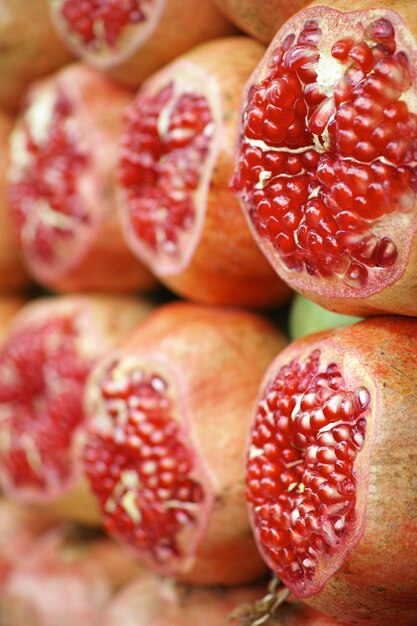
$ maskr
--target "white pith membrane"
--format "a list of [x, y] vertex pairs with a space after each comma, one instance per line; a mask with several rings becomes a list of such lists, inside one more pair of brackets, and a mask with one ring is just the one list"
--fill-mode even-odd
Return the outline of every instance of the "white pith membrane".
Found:
[[[317, 6], [307, 9], [286, 23], [272, 43], [267, 54], [251, 78], [251, 88], [245, 91], [240, 152], [234, 182], [251, 229], [261, 248], [279, 274], [294, 286], [330, 297], [366, 297], [397, 281], [404, 272], [417, 222], [415, 199], [417, 187], [416, 153], [417, 147], [417, 101], [415, 87], [416, 42], [398, 13], [382, 9], [344, 13], [330, 8]], [[354, 42], [343, 60], [332, 52], [333, 45], [348, 38]], [[378, 40], [371, 31], [388, 24], [393, 28], [394, 39]], [[389, 107], [405, 107], [404, 117], [398, 121], [388, 116]], [[263, 138], [252, 136], [248, 126], [257, 123]], [[378, 80], [384, 87], [380, 93], [372, 91]], [[396, 46], [393, 55], [387, 51], [394, 41]], [[379, 61], [378, 77], [374, 68]], [[300, 122], [294, 115], [299, 111]]]
[[94, 180], [97, 168], [93, 152], [94, 140], [92, 132], [87, 132], [83, 125], [83, 115], [74, 114], [79, 104], [73, 94], [58, 81], [52, 86], [44, 84], [32, 89], [28, 96], [28, 102], [12, 133], [10, 141], [10, 164], [8, 172], [9, 194], [11, 215], [19, 246], [30, 271], [38, 280], [48, 282], [66, 274], [75, 266], [88, 250], [99, 224], [103, 208], [98, 196], [97, 184]]
[[252, 523], [258, 546], [265, 561], [291, 591], [301, 598], [320, 592], [327, 581], [343, 564], [352, 548], [359, 542], [364, 530], [369, 477], [369, 458], [375, 435], [374, 418], [380, 401], [374, 385], [360, 360], [351, 352], [347, 354], [329, 340], [299, 350], [290, 348], [274, 361], [267, 372], [251, 430], [246, 479], [248, 500]]
[[[119, 158], [119, 214], [126, 239], [133, 253], [157, 275], [172, 275], [181, 272], [188, 264], [198, 244], [205, 220], [208, 190], [212, 173], [219, 149], [222, 130], [222, 110], [219, 89], [216, 79], [197, 64], [187, 61], [179, 61], [171, 65], [146, 82], [129, 110]], [[206, 116], [205, 124], [199, 122], [201, 112]], [[196, 116], [192, 110], [193, 106], [198, 111]]]
[[97, 354], [97, 345], [101, 350], [105, 340], [94, 324], [86, 304], [73, 298], [71, 302], [39, 302], [24, 311], [16, 318], [8, 338], [0, 351], [0, 482], [2, 489], [16, 501], [39, 503], [51, 501], [66, 494], [80, 480], [80, 467], [77, 456], [78, 439], [84, 424], [82, 397], [85, 381]]
[[54, 23], [64, 39], [78, 56], [82, 57], [95, 67], [103, 69], [109, 68], [121, 63], [130, 57], [137, 49], [141, 47], [152, 34], [158, 24], [166, 4], [166, 0], [109, 0], [48, 0]]
[[207, 470], [195, 451], [192, 432], [187, 429], [188, 418], [184, 390], [176, 372], [157, 356], [146, 358], [133, 354], [120, 354], [107, 358], [95, 369], [90, 378], [86, 395], [86, 409], [89, 421], [88, 433], [83, 453], [84, 467], [91, 487], [100, 505], [106, 530], [161, 573], [169, 575], [187, 572], [194, 566], [195, 553], [202, 538], [214, 499]]

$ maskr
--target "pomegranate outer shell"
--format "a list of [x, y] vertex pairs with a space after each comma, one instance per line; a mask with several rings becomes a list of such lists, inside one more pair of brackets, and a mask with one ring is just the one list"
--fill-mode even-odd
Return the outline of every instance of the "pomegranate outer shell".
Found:
[[198, 0], [198, 11], [194, 0], [166, 0], [166, 5], [158, 23], [150, 36], [131, 57], [121, 64], [108, 70], [109, 74], [125, 85], [136, 88], [148, 77], [175, 58], [203, 42], [219, 37], [231, 35], [236, 33], [236, 29], [217, 9], [211, 0]]
[[[175, 579], [191, 585], [224, 585], [245, 584], [258, 579], [265, 573], [265, 566], [261, 560], [250, 529], [244, 494], [245, 490], [243, 472], [247, 421], [261, 377], [272, 357], [288, 343], [281, 333], [262, 317], [246, 311], [196, 305], [186, 302], [174, 302], [157, 308], [140, 326], [123, 340], [115, 350], [99, 361], [89, 377], [85, 398], [86, 412], [94, 420], [90, 407], [95, 407], [96, 386], [108, 364], [123, 356], [137, 357], [138, 363], [163, 364], [163, 371], [174, 375], [180, 386], [176, 391], [178, 410], [190, 428], [190, 436], [213, 489], [215, 504], [202, 531], [204, 535], [197, 547], [194, 561], [186, 571], [175, 573]], [[159, 570], [163, 574], [172, 575], [171, 571]], [[198, 351], [190, 348], [198, 342]]]
[[34, 84], [35, 89], [61, 86], [68, 93], [75, 103], [75, 115], [84, 129], [91, 152], [93, 163], [88, 166], [96, 171], [90, 174], [96, 177], [97, 202], [101, 201], [100, 208], [100, 220], [89, 246], [78, 255], [74, 255], [72, 266], [63, 273], [55, 273], [53, 266], [45, 276], [43, 269], [38, 270], [27, 254], [25, 261], [28, 269], [39, 283], [56, 292], [94, 291], [126, 293], [147, 290], [156, 285], [156, 280], [150, 273], [133, 255], [127, 247], [121, 234], [115, 209], [115, 163], [119, 138], [123, 122], [124, 109], [133, 97], [130, 91], [121, 87], [98, 71], [81, 63], [76, 63], [66, 67], [53, 75]]
[[417, 319], [397, 316], [382, 316], [367, 319], [344, 328], [303, 337], [292, 343], [271, 365], [265, 376], [263, 386], [281, 366], [294, 358], [327, 344], [340, 351], [347, 363], [354, 357], [361, 365], [361, 371], [375, 387], [376, 409], [381, 413], [368, 415], [365, 446], [370, 446], [368, 470], [360, 453], [355, 465], [356, 472], [361, 462], [365, 478], [369, 471], [368, 497], [365, 505], [363, 534], [346, 558], [340, 569], [328, 580], [320, 593], [304, 598], [303, 602], [348, 624], [366, 624], [370, 626], [391, 626], [395, 624], [414, 626], [417, 609], [417, 597], [415, 591], [417, 587], [417, 489], [414, 463], [417, 435], [414, 423], [416, 419], [417, 393], [415, 382], [417, 378]]
[[[249, 307], [253, 308], [277, 306], [289, 300], [292, 291], [276, 274], [255, 243], [240, 209], [238, 200], [229, 188], [229, 182], [233, 172], [239, 99], [241, 91], [248, 76], [262, 56], [265, 47], [247, 37], [231, 37], [214, 40], [201, 45], [181, 57], [178, 62], [183, 60], [196, 65], [196, 69], [204, 70], [215, 80], [223, 107], [221, 112], [222, 124], [219, 141], [211, 148], [217, 151], [214, 168], [208, 175], [208, 189], [206, 213], [196, 247], [188, 263], [183, 270], [172, 274], [158, 272], [156, 259], [153, 269], [162, 283], [178, 294], [188, 299], [206, 304]], [[170, 72], [175, 81], [175, 62], [159, 73]]]
[[217, 7], [238, 27], [243, 31], [268, 45], [282, 24], [296, 12], [301, 9], [307, 4], [307, 0], [291, 0], [290, 2], [281, 0], [244, 0], [212, 0]]
[[134, 579], [144, 575], [144, 570], [112, 540], [106, 537], [86, 540], [74, 540], [66, 536], [66, 527], [62, 525], [43, 535], [16, 566], [5, 586], [3, 597], [5, 621], [16, 626], [24, 626], [39, 622], [44, 626], [54, 626], [58, 623], [62, 626], [88, 626], [95, 623], [101, 610], [111, 599], [117, 591]]
[[23, 297], [13, 296], [0, 296], [0, 345], [6, 339], [9, 332], [9, 327], [15, 317], [20, 309], [25, 305], [26, 301]]
[[[307, 276], [303, 276], [303, 282], [307, 283], [306, 289], [297, 281], [289, 281], [287, 277], [288, 272], [283, 270], [283, 280], [288, 281], [292, 289], [328, 309], [341, 314], [363, 317], [379, 314], [396, 314], [408, 316], [417, 316], [417, 234], [413, 234], [407, 264], [401, 277], [393, 284], [373, 295], [366, 297], [356, 297], [345, 298], [324, 296], [314, 291], [309, 285]], [[324, 0], [308, 4], [291, 18], [303, 21], [303, 11], [313, 6], [323, 10], [326, 6], [336, 10], [349, 12], [356, 11], [366, 11], [372, 9], [388, 9], [392, 11], [396, 11], [407, 25], [412, 35], [417, 39], [417, 16], [414, 10], [414, 5], [405, 0], [366, 0], [364, 5], [363, 0]], [[242, 93], [240, 101], [240, 120], [247, 101], [250, 88], [267, 69], [270, 58], [277, 46], [277, 42], [274, 37], [264, 56], [248, 81]], [[414, 80], [417, 81], [417, 73], [414, 67]], [[417, 61], [417, 48], [413, 53]]]
[[[26, 304], [14, 318], [8, 328], [4, 340], [10, 333], [18, 332], [20, 327], [30, 325], [32, 320], [40, 319], [44, 320], [66, 312], [75, 311], [83, 321], [83, 337], [81, 341], [83, 354], [97, 359], [119, 341], [150, 314], [152, 305], [144, 299], [125, 296], [96, 294], [73, 294], [62, 296], [49, 296], [36, 299]], [[52, 499], [45, 495], [45, 499], [31, 498], [27, 502], [31, 510], [41, 515], [49, 515], [59, 519], [69, 520], [89, 526], [100, 526], [101, 518], [96, 501], [84, 476], [79, 459], [79, 453], [84, 441], [84, 424], [74, 434], [73, 444], [74, 472], [72, 483], [63, 494], [55, 494]], [[8, 495], [12, 500], [20, 498], [12, 490]]]
[[30, 280], [23, 268], [18, 252], [17, 245], [14, 240], [6, 199], [6, 178], [5, 174], [8, 166], [8, 139], [13, 126], [13, 120], [11, 116], [5, 112], [0, 110], [0, 294], [13, 292], [21, 290], [29, 284]]
[[346, 624], [341, 622], [310, 607], [303, 603], [298, 602], [292, 603], [285, 602], [284, 604], [280, 606], [276, 614], [276, 617], [266, 623], [272, 626], [347, 626]]
[[27, 85], [31, 81], [57, 69], [67, 63], [73, 58], [71, 54], [55, 33], [49, 18], [47, 6], [45, 0], [31, 0], [29, 13], [27, 0], [0, 0], [0, 39], [1, 43], [0, 66], [0, 105], [14, 111], [18, 108], [19, 101]]

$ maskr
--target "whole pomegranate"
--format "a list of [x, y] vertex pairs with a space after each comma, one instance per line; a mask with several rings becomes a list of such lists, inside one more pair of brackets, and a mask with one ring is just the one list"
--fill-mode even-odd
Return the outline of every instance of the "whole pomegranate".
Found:
[[29, 284], [29, 279], [23, 268], [14, 239], [12, 231], [12, 226], [9, 214], [6, 197], [6, 172], [8, 164], [8, 160], [9, 148], [8, 144], [9, 138], [13, 125], [13, 118], [4, 112], [0, 111], [0, 294], [12, 292], [20, 290]]
[[177, 301], [158, 308], [113, 351], [99, 361], [90, 376], [86, 390], [86, 410], [89, 422], [83, 457], [87, 477], [100, 505], [105, 529], [156, 571], [195, 584], [240, 584], [255, 580], [266, 571], [253, 541], [246, 510], [244, 479], [244, 453], [247, 422], [260, 380], [272, 354], [284, 346], [285, 340], [273, 326], [260, 316], [243, 311], [200, 306]]
[[81, 64], [74, 64], [30, 86], [26, 94], [24, 105], [11, 136], [11, 151], [8, 177], [10, 210], [20, 249], [27, 267], [33, 277], [41, 284], [57, 291], [84, 291], [89, 290], [131, 292], [147, 288], [155, 282], [149, 273], [134, 257], [125, 244], [119, 229], [115, 210], [114, 183], [118, 141], [122, 126], [124, 109], [133, 97], [129, 91], [117, 85], [97, 71]]
[[383, 316], [365, 320], [336, 331], [312, 335], [293, 342], [272, 364], [264, 377], [251, 428], [247, 467], [247, 496], [252, 524], [260, 551], [269, 566], [292, 592], [312, 606], [350, 624], [415, 626], [417, 611], [417, 485], [415, 479], [415, 464], [417, 405], [417, 319]]
[[232, 22], [246, 33], [254, 37], [264, 43], [268, 45], [285, 20], [289, 18], [297, 11], [307, 4], [307, 0], [216, 0], [212, 0], [219, 10], [225, 14]]
[[190, 587], [175, 584], [172, 580], [160, 579], [155, 576], [149, 575], [142, 577], [129, 585], [116, 595], [103, 613], [102, 626], [158, 626], [217, 626], [227, 623], [228, 617], [239, 603], [253, 602], [262, 591], [261, 587], [251, 587], [219, 588], [213, 589]]
[[99, 624], [99, 615], [117, 591], [131, 580], [144, 574], [136, 562], [108, 537], [97, 536], [83, 529], [61, 526], [42, 536], [27, 552], [16, 565], [4, 587], [0, 602], [0, 609], [3, 626], [92, 626]]
[[82, 406], [82, 396], [86, 378], [95, 361], [143, 319], [151, 309], [144, 301], [114, 296], [72, 296], [39, 298], [24, 306], [14, 319], [0, 347], [0, 408], [2, 418], [0, 422], [0, 486], [10, 498], [21, 502], [39, 504], [54, 502], [55, 512], [83, 519], [86, 496], [79, 459], [79, 441], [86, 423]]
[[47, 5], [45, 0], [30, 0], [30, 12], [27, 0], [0, 0], [0, 106], [15, 111], [18, 107], [20, 99], [29, 82], [57, 69], [70, 61], [72, 56], [56, 34], [49, 18]]
[[126, 124], [122, 138], [118, 172], [119, 186], [119, 210], [123, 231], [131, 250], [169, 288], [187, 298], [203, 303], [257, 307], [278, 304], [288, 299], [290, 290], [277, 276], [254, 242], [238, 203], [228, 185], [233, 168], [238, 99], [245, 82], [264, 51], [261, 45], [246, 37], [218, 39], [202, 45], [162, 69], [144, 84], [128, 111]]
[[244, 93], [240, 143], [233, 185], [238, 194], [255, 238], [278, 274], [296, 290], [332, 310], [347, 314], [363, 316], [383, 312], [417, 316], [416, 173], [417, 113], [415, 55], [417, 26], [413, 4], [407, 1], [340, 0], [309, 7], [295, 15], [279, 31], [250, 80]]
[[116, 78], [136, 87], [151, 74], [176, 57], [202, 42], [234, 32], [232, 25], [227, 21], [210, 0], [199, 0], [197, 6], [194, 0], [108, 0], [47, 0], [54, 23], [63, 39], [77, 55], [85, 59], [88, 63], [101, 69], [112, 69], [112, 73]]
[[[38, 538], [52, 528], [56, 521], [47, 516], [20, 506], [3, 498], [0, 501], [0, 599], [3, 593], [4, 586], [10, 574]], [[2, 616], [0, 608], [0, 615]]]

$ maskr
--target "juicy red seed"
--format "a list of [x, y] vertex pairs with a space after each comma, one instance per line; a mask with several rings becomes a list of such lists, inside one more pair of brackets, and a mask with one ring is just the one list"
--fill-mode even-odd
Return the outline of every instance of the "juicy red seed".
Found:
[[[122, 149], [119, 164], [119, 181], [124, 191], [129, 216], [137, 238], [155, 253], [161, 252], [174, 256], [179, 254], [179, 241], [182, 235], [188, 233], [195, 221], [194, 192], [199, 186], [213, 131], [212, 116], [206, 97], [186, 92], [174, 97], [174, 83], [170, 83], [153, 96], [139, 95], [127, 112], [127, 124], [122, 140]], [[249, 148], [242, 163], [243, 169], [240, 180], [253, 182], [253, 171], [257, 166], [261, 172], [262, 155], [260, 150]], [[169, 119], [161, 130], [156, 124], [150, 124], [148, 120], [159, 119], [168, 105], [170, 112]], [[247, 123], [248, 127], [257, 126], [260, 109], [253, 109]]]
[[65, 0], [60, 10], [70, 32], [75, 33], [80, 37], [85, 45], [92, 50], [99, 50], [102, 44], [101, 40], [103, 36], [106, 43], [110, 48], [116, 48], [119, 40], [127, 26], [139, 23], [146, 19], [146, 15], [143, 9], [147, 4], [146, 0], [126, 0], [122, 3], [115, 0], [79, 0]]
[[[259, 532], [258, 536], [264, 551], [274, 564], [274, 569], [283, 580], [302, 587], [307, 577], [314, 576], [316, 557], [312, 561], [310, 556], [325, 555], [328, 523], [333, 524], [340, 538], [351, 529], [351, 511], [356, 503], [356, 482], [354, 472], [354, 462], [363, 444], [366, 427], [366, 416], [370, 408], [371, 398], [366, 388], [360, 387], [351, 392], [347, 387], [337, 363], [333, 362], [322, 368], [320, 351], [315, 351], [303, 360], [294, 360], [280, 369], [264, 391], [268, 409], [262, 401], [252, 432], [252, 445], [256, 448], [248, 463], [247, 491]], [[263, 443], [262, 429], [268, 432], [268, 439], [275, 439], [275, 443]], [[338, 516], [333, 516], [332, 509], [337, 504]], [[274, 457], [269, 456], [270, 446], [274, 446]], [[278, 548], [284, 546], [289, 549], [277, 553]], [[272, 424], [277, 427], [273, 438]], [[285, 444], [282, 436], [285, 432]]]
[[[87, 476], [103, 510], [105, 525], [110, 532], [129, 544], [141, 555], [150, 556], [158, 562], [181, 555], [180, 539], [185, 526], [193, 528], [198, 524], [199, 512], [205, 497], [202, 486], [195, 477], [194, 456], [181, 425], [172, 415], [173, 408], [169, 399], [167, 382], [157, 374], [149, 374], [136, 370], [128, 375], [124, 385], [113, 380], [113, 364], [102, 379], [100, 388], [107, 414], [111, 421], [111, 428], [101, 431], [99, 424], [92, 423], [87, 444], [83, 456]], [[114, 388], [121, 387], [121, 393], [117, 396], [115, 388], [112, 399], [117, 398], [119, 414], [113, 417], [107, 399], [109, 385]], [[252, 486], [256, 491], [257, 482], [261, 477], [253, 463], [251, 468]], [[124, 392], [127, 386], [131, 392], [128, 397]], [[121, 412], [125, 416], [121, 423], [119, 416]]]

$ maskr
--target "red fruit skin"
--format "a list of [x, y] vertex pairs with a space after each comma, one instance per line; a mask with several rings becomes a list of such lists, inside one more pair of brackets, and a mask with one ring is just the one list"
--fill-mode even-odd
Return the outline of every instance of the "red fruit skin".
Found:
[[30, 3], [31, 11], [27, 11], [27, 0], [2, 0], [0, 7], [0, 39], [1, 43], [0, 66], [0, 106], [15, 111], [18, 107], [20, 99], [28, 83], [44, 75], [57, 69], [67, 63], [73, 58], [71, 54], [56, 35], [48, 16], [46, 3], [42, 0], [34, 0]]
[[[182, 556], [159, 563], [142, 547], [131, 544], [131, 548], [154, 570], [189, 584], [204, 585], [225, 585], [244, 584], [258, 580], [264, 571], [250, 531], [244, 495], [243, 460], [248, 417], [255, 397], [258, 383], [271, 357], [286, 344], [284, 337], [262, 317], [244, 311], [200, 306], [184, 302], [176, 302], [157, 308], [144, 323], [121, 343], [116, 351], [100, 361], [91, 373], [85, 395], [86, 411], [90, 418], [87, 449], [96, 441], [97, 433], [117, 431], [109, 417], [104, 418], [100, 398], [100, 385], [110, 363], [123, 363], [123, 357], [148, 371], [155, 371], [167, 381], [174, 397], [173, 409], [183, 426], [194, 452], [198, 481], [206, 491], [206, 504], [196, 530], [191, 532], [186, 545], [178, 541]], [[87, 452], [83, 452], [87, 475], [95, 494], [103, 483], [92, 480], [94, 461], [87, 465]], [[117, 516], [104, 516], [104, 522], [110, 533]], [[113, 495], [100, 502], [103, 514]], [[113, 534], [123, 543], [130, 544], [116, 529]]]
[[[371, 411], [366, 419], [365, 445], [354, 464], [358, 485], [357, 511], [359, 532], [345, 555], [342, 565], [327, 581], [319, 593], [302, 598], [306, 604], [348, 624], [366, 624], [371, 626], [414, 625], [417, 611], [416, 589], [417, 494], [414, 476], [414, 452], [416, 444], [416, 385], [417, 366], [416, 353], [417, 321], [412, 318], [393, 316], [382, 316], [367, 319], [339, 330], [326, 331], [303, 337], [292, 343], [274, 360], [265, 375], [261, 389], [272, 379], [283, 365], [310, 353], [317, 348], [324, 353], [330, 348], [333, 360], [339, 353], [339, 362], [348, 368], [354, 362], [355, 379], [361, 381], [371, 394]], [[347, 368], [346, 377], [352, 375]]]
[[4, 625], [25, 626], [30, 623], [42, 626], [76, 626], [92, 626], [96, 624], [100, 613], [116, 592], [131, 580], [141, 575], [142, 571], [136, 562], [119, 548], [112, 540], [106, 537], [86, 540], [67, 537], [67, 528], [61, 526], [44, 535], [20, 560], [11, 574], [5, 586], [0, 604]]
[[165, 259], [158, 260], [158, 253], [149, 255], [137, 248], [124, 187], [120, 182], [119, 214], [126, 239], [132, 250], [168, 288], [185, 298], [199, 303], [254, 308], [278, 306], [289, 300], [291, 292], [287, 285], [278, 278], [255, 244], [239, 207], [239, 202], [229, 187], [229, 183], [232, 173], [235, 148], [239, 96], [248, 76], [260, 59], [264, 49], [260, 44], [246, 37], [229, 37], [208, 42], [192, 50], [162, 70], [148, 81], [139, 92], [139, 96], [157, 91], [182, 74], [181, 63], [188, 64], [190, 71], [206, 72], [207, 84], [201, 86], [211, 98], [211, 102], [219, 104], [219, 111], [212, 111], [217, 129], [209, 150], [214, 152], [205, 159], [211, 162], [200, 183], [202, 189], [207, 188], [200, 199], [195, 201], [196, 213], [201, 215], [202, 225], [197, 227], [199, 232], [192, 244], [187, 242], [188, 251], [182, 253], [180, 262], [173, 260], [172, 265]]
[[4, 586], [12, 570], [16, 567], [20, 560], [27, 552], [29, 548], [33, 545], [40, 535], [47, 532], [56, 522], [48, 516], [39, 514], [19, 506], [2, 498], [0, 501], [0, 594], [3, 592]]
[[21, 290], [29, 284], [30, 280], [23, 268], [12, 232], [12, 228], [6, 198], [6, 173], [8, 162], [8, 144], [9, 136], [13, 126], [13, 119], [8, 113], [0, 110], [0, 294], [14, 292]]
[[[78, 232], [66, 257], [70, 259], [61, 268], [53, 260], [40, 264], [24, 238], [18, 245], [28, 272], [41, 284], [51, 290], [59, 292], [90, 291], [129, 293], [150, 289], [156, 282], [153, 276], [135, 259], [126, 246], [119, 229], [115, 208], [115, 166], [119, 136], [122, 126], [124, 109], [132, 98], [132, 94], [95, 70], [83, 64], [73, 64], [60, 71], [30, 86], [25, 97], [28, 104], [45, 90], [53, 93], [61, 90], [71, 99], [73, 108], [71, 118], [79, 124], [83, 142], [87, 149], [89, 161], [86, 172], [89, 182], [84, 181], [84, 191], [83, 204], [90, 221], [87, 239]], [[20, 134], [26, 110], [24, 109], [12, 135], [11, 166], [8, 173], [10, 209], [16, 230], [18, 227], [16, 209], [19, 205], [15, 169], [19, 156], [19, 147], [14, 147]], [[44, 197], [48, 204], [51, 199], [47, 192]]]
[[284, 603], [278, 610], [275, 618], [266, 623], [272, 626], [346, 626], [346, 624], [334, 619], [333, 618], [310, 607], [303, 603]]
[[[323, 294], [317, 280], [304, 271], [301, 280], [298, 272], [288, 270], [272, 260], [272, 256], [265, 252], [278, 273], [294, 290], [332, 311], [343, 314], [364, 317], [377, 314], [393, 314], [417, 316], [416, 296], [417, 274], [417, 250], [415, 230], [416, 224], [414, 217], [416, 204], [410, 209], [414, 219], [404, 235], [404, 241], [408, 250], [402, 257], [403, 270], [396, 281], [375, 293], [367, 293], [366, 288], [362, 294], [352, 295], [350, 291], [345, 297]], [[319, 15], [326, 17], [326, 7], [342, 12], [339, 17], [335, 16], [334, 22], [338, 24], [343, 17], [343, 12], [363, 11], [364, 17], [374, 9], [387, 10], [396, 12], [397, 35], [404, 36], [404, 23], [414, 39], [408, 38], [407, 43], [410, 47], [407, 52], [411, 61], [410, 68], [413, 84], [416, 85], [415, 56], [416, 52], [417, 20], [411, 4], [405, 0], [395, 0], [391, 2], [384, 0], [368, 0], [364, 3], [360, 0], [339, 0], [321, 2], [312, 2], [295, 14], [294, 18], [301, 23], [307, 19], [315, 19], [311, 13], [306, 18], [303, 11], [316, 7]], [[266, 75], [271, 56], [282, 40], [279, 31], [271, 43], [264, 57], [244, 89], [241, 99], [242, 112], [246, 104], [250, 88], [258, 81], [260, 75]], [[327, 281], [323, 279], [324, 290], [328, 288]], [[346, 36], [349, 37], [349, 30], [346, 28]], [[396, 228], [391, 223], [390, 228]], [[401, 232], [401, 226], [397, 229]]]
[[[52, 323], [63, 315], [72, 317], [78, 331], [75, 353], [79, 368], [86, 367], [91, 368], [97, 359], [101, 356], [150, 313], [151, 305], [144, 300], [118, 296], [93, 295], [46, 296], [30, 302], [24, 306], [9, 325], [2, 341], [1, 358], [14, 358], [8, 343], [20, 338], [33, 323], [48, 322]], [[5, 461], [0, 461], [0, 477], [3, 490], [11, 500], [31, 505], [39, 510], [40, 515], [46, 512], [53, 516], [89, 524], [98, 525], [100, 518], [83, 475], [79, 454], [83, 436], [84, 424], [84, 415], [75, 429], [68, 431], [68, 443], [62, 444], [58, 423], [55, 433], [49, 430], [48, 435], [64, 446], [63, 454], [67, 459], [71, 469], [66, 479], [56, 479], [44, 487], [35, 486], [29, 481], [16, 486], [16, 478], [11, 478], [4, 465]], [[40, 394], [39, 401], [48, 403], [48, 394], [52, 393], [50, 386]], [[33, 427], [28, 423], [26, 427], [26, 435], [35, 439], [34, 421]], [[48, 380], [48, 368], [41, 362], [43, 381]], [[31, 370], [26, 373], [28, 383], [35, 375], [35, 371]], [[19, 386], [17, 386], [14, 401], [19, 405]], [[3, 401], [0, 405], [5, 412], [9, 403]], [[70, 371], [74, 367], [74, 363], [70, 361], [67, 366]], [[16, 344], [11, 343], [12, 350], [16, 351]], [[7, 446], [1, 451], [7, 453]], [[5, 427], [4, 436], [9, 431]], [[20, 350], [26, 345], [21, 343]], [[34, 360], [39, 357], [33, 355]]]
[[227, 618], [236, 607], [241, 604], [254, 602], [262, 593], [262, 587], [238, 587], [227, 589], [188, 588], [180, 585], [176, 585], [174, 581], [167, 579], [159, 579], [155, 576], [149, 575], [143, 577], [129, 585], [116, 595], [102, 615], [102, 626], [115, 626], [119, 624], [126, 626], [194, 626], [198, 623], [202, 626], [216, 626], [227, 623]]
[[297, 11], [303, 8], [308, 3], [304, 0], [291, 0], [291, 2], [284, 2], [281, 0], [263, 0], [263, 3], [256, 0], [213, 0], [214, 4], [238, 27], [246, 33], [254, 37], [265, 44], [269, 44], [272, 39], [281, 25]]

